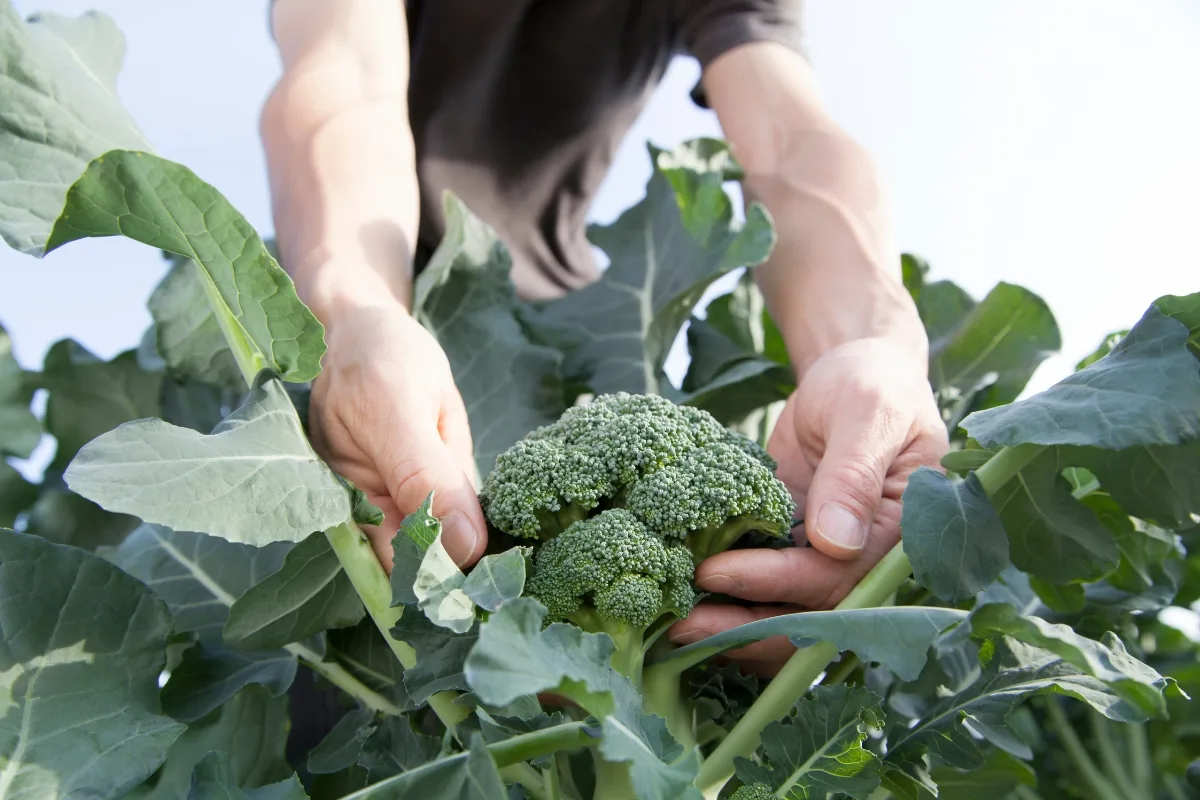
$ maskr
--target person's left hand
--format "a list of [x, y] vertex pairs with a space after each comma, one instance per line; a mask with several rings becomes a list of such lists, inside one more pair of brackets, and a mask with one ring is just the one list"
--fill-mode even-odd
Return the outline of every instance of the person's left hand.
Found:
[[[755, 606], [700, 603], [687, 618], [673, 625], [668, 637], [677, 644], [689, 643], [742, 624], [776, 614], [833, 608], [900, 539], [900, 499], [909, 475], [922, 465], [936, 467], [948, 448], [947, 433], [926, 378], [925, 366], [895, 344], [881, 339], [860, 339], [830, 350], [812, 364], [785, 405], [768, 444], [768, 452], [779, 462], [778, 477], [789, 487], [803, 515], [805, 536], [812, 547], [733, 550], [713, 556], [698, 566], [695, 579], [698, 590], [729, 595], [753, 603], [788, 604]], [[796, 649], [782, 636], [727, 652], [747, 670], [772, 676]]]

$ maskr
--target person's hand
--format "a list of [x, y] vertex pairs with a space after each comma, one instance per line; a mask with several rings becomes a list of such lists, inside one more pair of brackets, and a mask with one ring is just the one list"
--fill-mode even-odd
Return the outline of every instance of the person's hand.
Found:
[[473, 563], [486, 548], [486, 525], [470, 478], [473, 473], [472, 442], [464, 404], [454, 383], [448, 361], [435, 339], [398, 303], [388, 303], [339, 317], [327, 330], [328, 348], [322, 372], [314, 383], [309, 412], [309, 426], [314, 447], [333, 469], [356, 485], [386, 514], [383, 527], [363, 526], [387, 572], [392, 571], [392, 538], [403, 517], [414, 510], [434, 491], [433, 513], [442, 519], [444, 547], [461, 567]]
[[[766, 616], [797, 611], [829, 609], [836, 605], [900, 539], [900, 500], [909, 475], [922, 465], [936, 466], [948, 448], [947, 436], [922, 365], [895, 345], [881, 339], [861, 339], [833, 349], [815, 361], [785, 405], [768, 444], [768, 451], [779, 463], [777, 474], [792, 492], [805, 521], [804, 532], [811, 547], [731, 550], [708, 559], [697, 567], [696, 582], [699, 590], [733, 596], [754, 603], [788, 604], [756, 606], [701, 604], [671, 629], [670, 638], [681, 645]], [[777, 637], [727, 653], [753, 672], [772, 675], [795, 650], [785, 637]]]

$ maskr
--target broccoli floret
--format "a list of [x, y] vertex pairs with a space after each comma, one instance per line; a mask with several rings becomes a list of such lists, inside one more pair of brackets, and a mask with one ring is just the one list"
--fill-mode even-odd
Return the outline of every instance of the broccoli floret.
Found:
[[790, 529], [795, 504], [786, 488], [765, 465], [745, 448], [723, 441], [698, 448], [636, 484], [629, 493], [627, 507], [650, 528], [666, 538], [686, 541], [698, 562], [713, 554], [726, 550], [741, 536], [752, 530], [783, 537]]
[[730, 796], [729, 800], [776, 800], [777, 795], [768, 785], [760, 783], [752, 783], [741, 786]]
[[525, 591], [548, 608], [547, 622], [568, 620], [592, 632], [606, 632], [615, 640], [618, 653], [613, 662], [618, 669], [640, 667], [644, 632], [666, 613], [685, 618], [696, 600], [692, 583], [694, 568], [690, 552], [682, 546], [666, 544], [626, 510], [612, 509], [571, 525], [567, 530], [539, 547], [534, 556], [534, 570]]

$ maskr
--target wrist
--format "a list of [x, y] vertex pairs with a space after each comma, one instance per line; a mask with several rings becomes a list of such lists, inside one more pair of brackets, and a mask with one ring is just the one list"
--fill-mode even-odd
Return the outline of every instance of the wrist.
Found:
[[894, 306], [863, 302], [839, 308], [830, 304], [816, 313], [789, 315], [795, 322], [785, 328], [781, 326], [781, 333], [798, 380], [824, 355], [853, 343], [871, 341], [874, 346], [886, 349], [889, 359], [899, 361], [909, 369], [923, 376], [928, 374], [929, 343], [927, 335], [915, 307], [905, 292], [906, 303], [898, 302]]
[[326, 327], [335, 327], [342, 320], [371, 310], [400, 311], [408, 315], [411, 301], [411, 285], [407, 280], [393, 279], [372, 269], [361, 268], [361, 259], [338, 259], [322, 250], [311, 254], [292, 274], [299, 297]]

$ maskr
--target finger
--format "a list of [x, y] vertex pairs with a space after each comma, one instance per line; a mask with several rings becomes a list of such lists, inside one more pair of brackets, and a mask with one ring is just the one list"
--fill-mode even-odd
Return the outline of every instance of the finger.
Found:
[[814, 548], [786, 547], [777, 549], [751, 548], [727, 551], [708, 558], [697, 567], [695, 581], [699, 590], [723, 594], [758, 603], [786, 603], [814, 609], [830, 609], [843, 599], [874, 564], [878, 562], [899, 539], [900, 503], [889, 500], [883, 503], [862, 557], [851, 561], [834, 559]]
[[483, 478], [478, 475], [474, 454], [474, 445], [466, 409], [460, 394], [456, 391], [449, 391], [444, 398], [441, 413], [438, 423], [439, 434], [464, 473], [473, 481]]
[[830, 433], [824, 453], [816, 468], [806, 500], [805, 531], [809, 542], [824, 555], [841, 560], [859, 558], [867, 544], [868, 535], [884, 492], [884, 483], [893, 461], [908, 443], [908, 426], [895, 414], [881, 413], [879, 404], [866, 403], [855, 413], [840, 414]]
[[[467, 566], [475, 562], [486, 546], [486, 527], [473, 485], [457, 459], [432, 428], [427, 430], [409, 429], [387, 438], [377, 455], [377, 461], [391, 497], [402, 515], [410, 513], [419, 507], [432, 492], [434, 496], [431, 512], [442, 521], [442, 544], [458, 565]], [[389, 540], [386, 558], [381, 554], [385, 564], [391, 565], [390, 544]]]
[[[669, 630], [667, 635], [673, 643], [681, 645], [701, 641], [715, 634], [755, 621], [797, 611], [793, 609], [762, 607], [750, 607], [702, 603], [694, 608], [687, 618], [677, 623]], [[735, 661], [784, 661], [797, 649], [788, 640], [786, 636], [777, 636], [726, 651], [722, 655]]]

